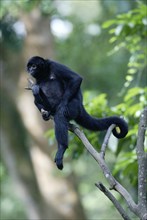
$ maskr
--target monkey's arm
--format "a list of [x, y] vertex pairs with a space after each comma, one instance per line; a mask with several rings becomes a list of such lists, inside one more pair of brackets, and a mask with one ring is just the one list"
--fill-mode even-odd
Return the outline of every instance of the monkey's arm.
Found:
[[61, 105], [67, 105], [68, 103], [75, 95], [79, 90], [81, 85], [82, 79], [82, 77], [65, 66], [61, 64], [57, 63], [53, 61], [52, 60], [51, 69], [59, 79], [64, 82], [65, 86], [65, 90], [64, 94], [62, 98]]
[[34, 102], [37, 107], [41, 113], [43, 119], [46, 121], [50, 119], [50, 112], [46, 110], [46, 109], [43, 103], [43, 100], [40, 95], [40, 90], [39, 85], [35, 84], [31, 79], [28, 79], [28, 88], [25, 89], [29, 90], [33, 90], [32, 91], [34, 98]]
[[40, 95], [40, 90], [39, 86], [35, 84], [36, 85], [33, 85], [32, 90], [35, 100], [34, 98], [34, 102], [35, 104], [41, 113], [43, 119], [46, 121], [50, 119], [50, 115], [51, 115], [50, 111], [46, 110], [46, 106], [45, 108], [42, 97]]

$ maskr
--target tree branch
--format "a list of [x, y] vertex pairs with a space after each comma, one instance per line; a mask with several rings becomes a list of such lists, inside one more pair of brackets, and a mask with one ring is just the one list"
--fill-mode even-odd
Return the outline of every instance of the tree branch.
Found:
[[[109, 183], [111, 188], [112, 189], [116, 190], [120, 195], [122, 195], [129, 207], [131, 211], [137, 215], [138, 216], [137, 204], [134, 201], [131, 196], [125, 188], [118, 182], [116, 180], [112, 175], [104, 159], [104, 155], [106, 148], [106, 143], [103, 143], [103, 146], [101, 152], [102, 152], [101, 154], [96, 151], [90, 143], [83, 132], [77, 127], [73, 125], [70, 124], [69, 129], [69, 130], [73, 132], [77, 135], [84, 145], [85, 147], [92, 156], [98, 163], [102, 170], [104, 175]], [[105, 137], [104, 140], [104, 142], [108, 142], [108, 140], [110, 136], [111, 131], [114, 129], [114, 125], [109, 128], [108, 132]], [[122, 214], [123, 216], [123, 213]]]
[[147, 155], [145, 152], [144, 139], [145, 141], [145, 132], [147, 128], [147, 108], [145, 108], [141, 115], [140, 120], [138, 132], [138, 136], [137, 141], [136, 150], [138, 161], [138, 211], [139, 209], [141, 216], [142, 214], [142, 219], [147, 219]]
[[112, 124], [108, 129], [106, 134], [101, 148], [101, 152], [100, 153], [103, 159], [105, 159], [105, 156], [106, 148], [108, 144], [109, 139], [112, 132], [112, 130], [117, 126], [114, 124]]
[[131, 220], [128, 215], [127, 215], [125, 211], [120, 204], [112, 194], [108, 189], [107, 191], [107, 188], [101, 183], [96, 183], [95, 185], [110, 199], [120, 214], [123, 218], [123, 219], [127, 220]]

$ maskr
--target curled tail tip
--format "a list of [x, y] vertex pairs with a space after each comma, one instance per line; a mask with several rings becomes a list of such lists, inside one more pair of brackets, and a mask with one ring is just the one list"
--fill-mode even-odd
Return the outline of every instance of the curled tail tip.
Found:
[[[123, 138], [127, 135], [128, 131], [128, 125], [126, 121], [124, 119], [120, 118], [119, 119], [119, 123], [116, 124], [116, 128], [114, 128], [112, 132], [113, 132], [113, 135], [119, 139]], [[119, 127], [119, 131], [118, 133], [117, 127]]]

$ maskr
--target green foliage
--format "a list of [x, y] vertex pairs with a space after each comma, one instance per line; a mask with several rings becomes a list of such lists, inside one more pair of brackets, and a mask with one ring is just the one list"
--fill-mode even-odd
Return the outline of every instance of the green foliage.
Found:
[[40, 2], [40, 6], [39, 4], [40, 11], [41, 11], [43, 15], [50, 15], [54, 13], [55, 13], [56, 9], [55, 10], [54, 2], [53, 1], [49, 1], [43, 0], [41, 1]]
[[[130, 58], [128, 64], [128, 69], [126, 77], [125, 87], [126, 87], [130, 86], [131, 82], [136, 79], [136, 83], [140, 83], [143, 73], [144, 75], [146, 71], [147, 59], [146, 61], [147, 53], [146, 43], [147, 31], [147, 6], [139, 1], [138, 6], [138, 7], [128, 12], [129, 13], [119, 14], [115, 19], [107, 21], [103, 24], [103, 28], [111, 28], [109, 32], [112, 36], [110, 39], [110, 43], [114, 43], [115, 44], [113, 50], [108, 54], [112, 54], [123, 48], [127, 49], [130, 53]], [[135, 78], [135, 77], [137, 73], [138, 77]], [[144, 84], [143, 81], [142, 84]]]
[[22, 50], [23, 42], [23, 38], [24, 40], [23, 36], [18, 35], [15, 30], [14, 27], [14, 25], [16, 21], [16, 19], [15, 19], [10, 16], [5, 16], [0, 22], [0, 30], [1, 34], [0, 39], [0, 44], [1, 48], [5, 47], [5, 49], [10, 49], [16, 52], [20, 50], [21, 48]]
[[147, 104], [147, 100], [146, 98], [147, 92], [147, 88], [135, 87], [129, 89], [124, 97], [124, 102], [116, 106], [117, 111], [124, 109], [124, 114], [126, 117], [130, 117], [137, 118], [139, 117], [142, 111]]
[[5, 0], [1, 0], [1, 5], [0, 18], [2, 18], [6, 15], [10, 14], [17, 18], [18, 14], [19, 16], [20, 10], [23, 11], [30, 12], [33, 8], [37, 7], [39, 8], [42, 15], [48, 15], [52, 13], [55, 9], [53, 2], [54, 1], [38, 0]]
[[41, 1], [39, 0], [34, 0], [36, 1], [28, 0], [20, 0], [22, 1], [16, 0], [2, 0], [1, 3], [0, 19], [1, 18], [2, 18], [6, 15], [10, 14], [14, 16], [15, 17], [17, 17], [20, 11], [20, 10], [24, 9], [22, 10], [32, 10], [33, 7]]
[[[132, 87], [134, 88], [129, 89], [124, 97], [124, 102], [116, 106], [116, 111], [119, 112], [124, 111], [124, 116], [127, 118], [129, 126], [129, 132], [128, 132], [125, 145], [120, 146], [117, 151], [117, 162], [114, 169], [114, 174], [118, 174], [121, 179], [125, 178], [125, 176], [128, 176], [132, 184], [135, 185], [137, 182], [137, 158], [135, 149], [137, 140], [139, 118], [143, 109], [144, 109], [147, 104], [147, 88], [136, 87]], [[147, 145], [145, 148], [146, 152], [147, 150]], [[127, 146], [127, 148], [124, 149], [124, 146]], [[121, 148], [122, 152], [120, 154], [120, 150]]]
[[115, 175], [119, 174], [120, 178], [123, 179], [126, 177], [124, 176], [128, 176], [132, 185], [135, 185], [137, 182], [137, 176], [136, 174], [138, 171], [137, 158], [135, 150], [134, 150], [130, 152], [124, 152], [120, 153], [120, 154], [117, 159], [117, 160], [113, 173]]
[[[139, 117], [143, 109], [147, 104], [147, 91], [146, 82], [147, 61], [146, 63], [147, 51], [146, 39], [147, 35], [147, 6], [139, 1], [138, 3], [138, 7], [124, 14], [119, 14], [115, 19], [107, 21], [103, 24], [103, 28], [111, 28], [109, 32], [112, 36], [109, 42], [114, 44], [113, 50], [109, 53], [110, 55], [124, 48], [130, 52], [130, 58], [128, 62], [128, 70], [126, 74], [126, 81], [124, 85], [126, 87], [123, 91], [124, 101], [112, 109], [120, 115], [123, 110], [123, 115], [127, 118], [129, 126], [129, 131], [125, 143], [123, 143], [123, 146], [119, 146], [118, 150], [116, 151], [117, 155], [117, 162], [114, 171], [114, 173], [118, 175], [122, 178], [129, 175], [132, 184], [136, 184], [137, 178], [137, 161], [135, 149], [136, 141], [138, 130]], [[120, 154], [120, 149], [123, 150]], [[123, 147], [126, 146], [127, 146], [127, 149]]]

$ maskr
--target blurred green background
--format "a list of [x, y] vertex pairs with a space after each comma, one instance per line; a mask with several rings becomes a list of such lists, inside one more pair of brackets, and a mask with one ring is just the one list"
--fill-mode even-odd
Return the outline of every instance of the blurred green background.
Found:
[[[1, 151], [0, 174], [1, 195], [0, 200], [0, 215], [2, 220], [8, 220], [67, 219], [85, 219], [93, 220], [102, 219], [122, 219], [111, 203], [93, 184], [100, 181], [108, 185], [97, 164], [85, 150], [82, 144], [73, 134], [69, 133], [69, 148], [65, 156], [64, 168], [62, 172], [58, 171], [53, 161], [56, 150], [56, 144], [53, 129], [53, 122], [44, 122], [33, 103], [33, 98], [31, 92], [24, 89], [27, 85], [26, 62], [32, 56], [37, 55], [56, 60], [66, 65], [81, 75], [84, 79], [82, 85], [85, 107], [90, 114], [97, 117], [103, 117], [113, 115], [121, 115], [126, 119], [129, 125], [129, 132], [126, 138], [118, 142], [114, 137], [110, 138], [106, 159], [111, 170], [117, 179], [126, 187], [136, 201], [137, 197], [137, 164], [135, 148], [139, 118], [146, 103], [147, 85], [147, 11], [146, 1], [116, 0], [34, 0], [0, 0], [0, 31], [1, 99]], [[97, 133], [84, 130], [88, 138], [95, 148], [99, 151], [105, 132]], [[132, 219], [136, 219], [134, 215], [130, 213], [122, 198], [118, 194], [114, 193]]]

